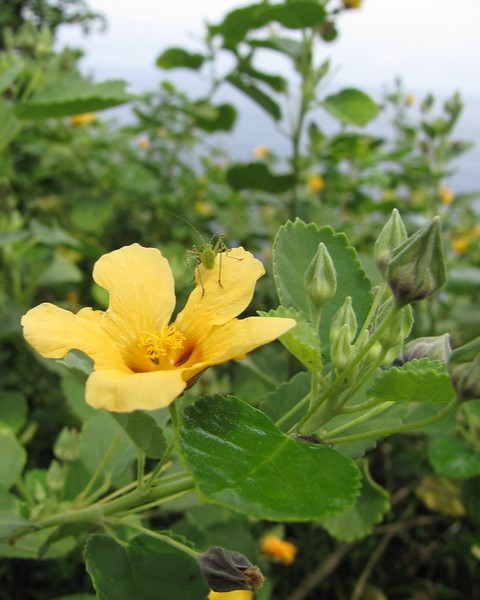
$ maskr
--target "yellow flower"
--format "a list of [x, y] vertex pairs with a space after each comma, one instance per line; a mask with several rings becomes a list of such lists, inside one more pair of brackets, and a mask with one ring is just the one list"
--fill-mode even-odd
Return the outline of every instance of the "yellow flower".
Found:
[[307, 186], [310, 191], [315, 192], [319, 191], [323, 189], [325, 185], [325, 183], [324, 178], [319, 175], [315, 174], [308, 176], [307, 182]]
[[451, 205], [454, 199], [454, 194], [451, 188], [445, 186], [441, 186], [438, 193], [440, 199], [443, 204], [447, 205]]
[[212, 205], [207, 201], [200, 200], [196, 201], [193, 207], [194, 212], [198, 215], [207, 217], [213, 214], [213, 210]]
[[[244, 358], [248, 352], [277, 338], [296, 324], [292, 319], [260, 317], [236, 318], [248, 305], [252, 298], [256, 280], [265, 273], [262, 263], [241, 247], [217, 255], [214, 269], [208, 271], [201, 265], [195, 271], [196, 285], [174, 323], [169, 323], [175, 304], [173, 275], [167, 260], [158, 249], [133, 244], [104, 255], [96, 262], [93, 272], [94, 281], [109, 292], [109, 306], [106, 312], [85, 307], [75, 314], [46, 302], [28, 311], [21, 319], [26, 340], [44, 357], [60, 359], [73, 349], [81, 350], [94, 361], [94, 370], [87, 380], [86, 401], [95, 408], [121, 412], [130, 412], [138, 409], [151, 410], [167, 406], [187, 388], [208, 367], [234, 359]], [[221, 286], [218, 280], [221, 264]]]
[[299, 549], [293, 544], [287, 541], [282, 540], [276, 536], [271, 534], [264, 537], [261, 542], [261, 549], [267, 556], [280, 562], [286, 565], [290, 565], [294, 560]]
[[470, 236], [466, 235], [461, 236], [461, 237], [454, 239], [451, 243], [453, 250], [460, 254], [463, 254], [467, 252], [470, 242]]
[[259, 159], [263, 159], [268, 156], [269, 152], [269, 149], [264, 145], [260, 145], [256, 147], [255, 147], [253, 151], [254, 158]]
[[343, 0], [343, 4], [345, 8], [349, 9], [353, 9], [360, 8], [363, 0]]
[[407, 106], [412, 106], [415, 102], [416, 99], [414, 95], [410, 93], [409, 93], [407, 94], [406, 94], [404, 99]]
[[96, 116], [94, 113], [90, 112], [89, 113], [85, 113], [72, 116], [71, 119], [72, 124], [78, 127], [95, 122], [96, 120]]
[[234, 590], [236, 591], [224, 592], [220, 592], [210, 591], [208, 598], [210, 600], [253, 600], [253, 592], [246, 590]]
[[150, 141], [146, 136], [140, 136], [137, 141], [137, 145], [139, 149], [143, 150], [147, 150], [151, 147]]

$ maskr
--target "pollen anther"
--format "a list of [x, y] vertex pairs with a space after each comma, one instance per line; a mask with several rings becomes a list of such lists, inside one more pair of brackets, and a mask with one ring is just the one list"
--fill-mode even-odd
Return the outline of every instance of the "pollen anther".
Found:
[[143, 349], [150, 360], [156, 364], [159, 364], [160, 359], [169, 353], [181, 350], [186, 339], [184, 335], [178, 331], [175, 325], [171, 324], [160, 329], [149, 332], [142, 333], [137, 344]]

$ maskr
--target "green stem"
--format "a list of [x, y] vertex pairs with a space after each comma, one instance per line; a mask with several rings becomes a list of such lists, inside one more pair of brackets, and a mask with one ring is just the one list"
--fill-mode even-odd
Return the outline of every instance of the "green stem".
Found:
[[138, 448], [137, 469], [137, 484], [140, 490], [144, 488], [145, 472], [145, 463], [146, 457], [144, 451]]
[[297, 403], [286, 413], [279, 418], [275, 423], [278, 428], [282, 425], [299, 410], [306, 404], [307, 404], [310, 398], [311, 393], [310, 391]]
[[136, 488], [123, 496], [105, 503], [99, 502], [91, 506], [54, 515], [38, 520], [35, 526], [42, 528], [59, 525], [75, 523], [94, 522], [98, 522], [104, 517], [118, 513], [126, 512], [137, 506], [147, 504], [181, 492], [194, 489], [194, 479], [190, 476], [185, 474], [175, 482], [157, 486], [147, 492], [145, 492]]
[[80, 494], [75, 498], [72, 504], [75, 505], [81, 505], [87, 496], [89, 495], [112, 456], [116, 450], [121, 440], [121, 435], [117, 434], [114, 438], [109, 448], [98, 465], [95, 471], [91, 477], [87, 484]]
[[454, 412], [458, 405], [458, 401], [456, 397], [436, 415], [432, 417], [427, 418], [410, 423], [400, 425], [369, 432], [349, 435], [337, 438], [329, 439], [328, 443], [333, 445], [359, 441], [372, 438], [378, 438], [385, 437], [394, 433], [401, 433], [428, 426], [437, 423], [450, 414]]
[[341, 425], [336, 428], [329, 431], [322, 435], [322, 439], [328, 440], [330, 437], [347, 430], [368, 420], [384, 412], [396, 403], [392, 401], [387, 401], [373, 408], [369, 411], [350, 421]]
[[341, 411], [341, 407], [337, 399], [341, 388], [353, 373], [355, 369], [364, 358], [364, 357], [392, 323], [401, 308], [393, 302], [384, 320], [376, 330], [375, 330], [361, 353], [357, 353], [343, 371], [337, 374], [333, 384], [326, 391], [315, 406], [311, 408], [299, 424], [298, 429], [301, 433], [309, 434], [315, 432], [322, 427], [323, 424], [335, 416]]
[[187, 554], [196, 560], [197, 560], [201, 554], [190, 547], [183, 544], [177, 540], [170, 538], [169, 536], [152, 531], [140, 525], [135, 524], [131, 522], [126, 523], [120, 519], [110, 518], [106, 521], [112, 525], [128, 526], [128, 527], [136, 530], [143, 534], [163, 542]]

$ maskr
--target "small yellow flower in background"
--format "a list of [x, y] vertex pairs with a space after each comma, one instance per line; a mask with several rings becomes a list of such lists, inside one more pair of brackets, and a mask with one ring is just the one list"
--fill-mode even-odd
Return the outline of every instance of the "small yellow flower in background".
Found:
[[353, 9], [360, 8], [363, 0], [343, 0], [343, 4], [345, 8], [349, 9]]
[[439, 197], [441, 201], [444, 205], [451, 205], [453, 202], [454, 198], [454, 194], [451, 188], [450, 188], [446, 186], [441, 186], [438, 191]]
[[71, 118], [71, 122], [73, 125], [78, 127], [86, 125], [92, 123], [96, 121], [96, 117], [95, 113], [89, 112], [90, 113], [85, 113], [72, 116]]
[[206, 217], [211, 216], [213, 213], [213, 209], [211, 204], [207, 201], [199, 200], [200, 201], [196, 201], [193, 207], [195, 214]]
[[[86, 383], [86, 401], [95, 408], [121, 412], [130, 412], [138, 409], [151, 410], [168, 406], [208, 367], [234, 359], [242, 359], [252, 350], [277, 338], [295, 325], [293, 319], [261, 317], [235, 318], [250, 304], [257, 279], [265, 273], [262, 263], [241, 247], [217, 255], [214, 269], [208, 270], [201, 265], [195, 270], [196, 285], [174, 323], [169, 322], [175, 306], [174, 279], [168, 262], [158, 249], [133, 244], [104, 255], [94, 265], [93, 280], [109, 293], [109, 308], [105, 311], [83, 308], [76, 314], [46, 302], [28, 311], [22, 318], [25, 339], [45, 358], [61, 359], [73, 348], [82, 351], [94, 361], [94, 370]], [[221, 287], [218, 282], [221, 261]]]
[[321, 190], [325, 187], [325, 183], [324, 178], [317, 174], [313, 174], [308, 177], [307, 181], [307, 185], [308, 189], [312, 192], [316, 192]]
[[255, 147], [253, 151], [253, 154], [254, 158], [259, 160], [263, 159], [268, 156], [269, 152], [269, 148], [264, 145], [260, 145], [256, 147]]
[[150, 140], [145, 136], [140, 136], [137, 141], [137, 147], [143, 150], [148, 150], [151, 146]]
[[410, 93], [409, 93], [407, 94], [406, 94], [404, 99], [406, 105], [411, 106], [415, 103], [416, 99], [414, 95]]
[[471, 239], [469, 235], [466, 234], [453, 240], [451, 243], [453, 250], [460, 254], [463, 254], [467, 252], [470, 242]]
[[264, 554], [273, 559], [286, 565], [290, 565], [294, 560], [299, 549], [293, 544], [287, 541], [285, 541], [274, 535], [270, 534], [261, 539], [261, 549]]
[[234, 590], [236, 591], [224, 592], [220, 592], [210, 591], [208, 598], [210, 600], [253, 600], [253, 592], [248, 590]]

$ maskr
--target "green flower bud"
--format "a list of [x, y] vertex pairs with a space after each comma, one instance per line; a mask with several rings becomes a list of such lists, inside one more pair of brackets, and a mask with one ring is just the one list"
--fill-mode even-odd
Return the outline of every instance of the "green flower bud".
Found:
[[364, 349], [370, 341], [370, 335], [369, 331], [365, 328], [360, 334], [354, 344], [355, 354], [364, 354], [363, 358], [366, 359], [366, 363], [371, 363], [375, 362], [378, 358], [382, 350], [382, 346], [376, 341], [366, 354]]
[[452, 366], [449, 370], [452, 383], [456, 390], [459, 398], [465, 401], [475, 399], [480, 399], [480, 354], [473, 362]]
[[442, 245], [440, 219], [436, 216], [428, 226], [421, 229], [396, 248], [387, 268], [386, 277], [398, 305], [402, 306], [434, 295], [446, 283], [446, 275], [445, 262]]
[[448, 364], [448, 368], [451, 379], [459, 397], [464, 400], [480, 398], [480, 337], [479, 337], [456, 349], [451, 353]]
[[426, 357], [432, 360], [436, 360], [445, 363], [447, 363], [452, 350], [449, 342], [450, 336], [448, 333], [440, 336], [431, 336], [418, 338], [411, 341], [405, 345], [402, 354], [403, 361], [405, 362]]
[[305, 272], [304, 281], [304, 286], [309, 298], [315, 306], [319, 308], [325, 305], [336, 294], [337, 285], [336, 270], [330, 255], [325, 245], [320, 243], [317, 251], [312, 261]]
[[212, 590], [219, 592], [227, 592], [237, 590], [249, 590], [254, 591], [260, 588], [264, 581], [264, 577], [259, 568], [251, 563], [245, 556], [238, 552], [226, 550], [225, 548], [216, 545], [200, 556], [199, 561], [199, 565], [202, 575]]
[[341, 328], [333, 344], [331, 344], [330, 351], [331, 359], [334, 366], [335, 366], [339, 372], [345, 369], [353, 357], [353, 348], [351, 344], [351, 330], [348, 324], [344, 324]]
[[[404, 340], [409, 334], [413, 325], [413, 314], [410, 306], [407, 305], [397, 312], [395, 317], [387, 329], [383, 332], [378, 341], [384, 349], [389, 349], [403, 343]], [[391, 297], [381, 305], [376, 316], [376, 330], [380, 327], [384, 319], [390, 312], [393, 301]]]
[[375, 243], [374, 250], [374, 255], [377, 266], [382, 274], [385, 274], [388, 265], [395, 249], [407, 239], [407, 234], [405, 226], [397, 209], [394, 209], [391, 216], [383, 228], [378, 238]]
[[335, 345], [336, 340], [340, 333], [340, 331], [344, 325], [348, 325], [349, 337], [349, 343], [351, 343], [355, 337], [357, 329], [357, 325], [356, 316], [352, 306], [352, 297], [347, 296], [343, 304], [336, 313], [331, 322], [329, 336], [331, 345]]

